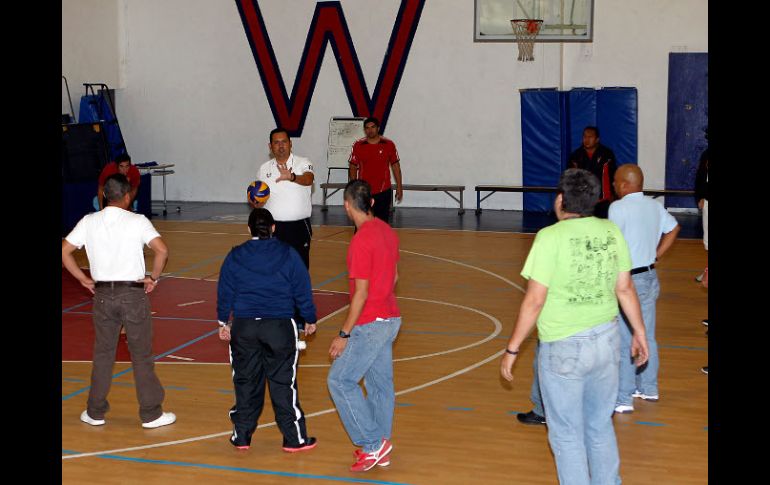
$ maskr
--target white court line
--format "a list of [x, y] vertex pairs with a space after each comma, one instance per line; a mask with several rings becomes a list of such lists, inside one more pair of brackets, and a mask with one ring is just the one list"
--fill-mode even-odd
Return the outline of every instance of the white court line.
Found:
[[[400, 299], [411, 300], [415, 301], [445, 305], [462, 309], [477, 313], [484, 316], [493, 322], [495, 329], [490, 335], [476, 342], [456, 348], [438, 352], [410, 357], [406, 357], [397, 359], [393, 359], [393, 362], [402, 362], [421, 359], [449, 354], [481, 345], [497, 337], [502, 330], [502, 324], [497, 318], [482, 311], [477, 309], [461, 305], [441, 301], [404, 297], [397, 297]], [[332, 364], [303, 364], [299, 367], [308, 368], [317, 368], [330, 367]]]
[[[224, 436], [233, 434], [231, 429], [223, 432], [189, 438], [185, 439], [127, 448], [109, 450], [71, 455], [63, 455], [62, 460], [110, 454], [122, 453], [141, 450], [170, 446], [204, 440], [212, 438]], [[480, 361], [453, 373], [423, 384], [399, 391], [395, 393], [396, 397], [402, 395], [432, 386], [466, 373], [491, 361], [503, 354], [504, 350], [501, 350], [481, 361]], [[305, 419], [331, 413], [337, 410], [333, 407], [324, 410], [305, 415]], [[276, 422], [272, 422], [256, 426], [259, 429], [275, 426]]]
[[165, 357], [169, 358], [187, 361], [194, 361], [195, 359], [178, 356], [172, 355], [170, 354]]
[[[233, 433], [229, 430], [224, 432], [173, 441], [135, 447], [69, 455], [62, 456], [62, 460], [127, 452], [169, 446], [224, 436]], [[505, 350], [500, 350], [485, 359], [453, 373], [423, 384], [397, 392], [396, 395], [400, 395], [426, 388], [453, 378], [475, 369], [499, 357]], [[489, 271], [465, 263], [415, 252], [400, 250], [410, 254], [419, 255], [476, 270], [497, 278], [525, 293], [525, 290], [508, 279]], [[336, 411], [336, 407], [305, 415], [306, 418], [318, 416]], [[275, 422], [258, 425], [258, 429], [263, 427], [274, 426]], [[344, 307], [321, 320], [330, 318], [347, 307]], [[319, 240], [326, 242], [349, 244], [349, 243], [341, 241]], [[498, 320], [494, 319], [498, 324]]]
[[200, 301], [195, 301], [184, 303], [177, 304], [178, 307], [184, 307], [203, 303], [207, 300], [198, 300]]

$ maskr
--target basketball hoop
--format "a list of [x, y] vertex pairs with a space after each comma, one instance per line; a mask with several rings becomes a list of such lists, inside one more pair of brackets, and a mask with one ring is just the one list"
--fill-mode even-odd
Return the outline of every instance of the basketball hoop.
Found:
[[533, 51], [535, 39], [539, 33], [544, 20], [534, 19], [514, 19], [510, 21], [517, 40], [519, 52], [518, 61], [534, 61]]

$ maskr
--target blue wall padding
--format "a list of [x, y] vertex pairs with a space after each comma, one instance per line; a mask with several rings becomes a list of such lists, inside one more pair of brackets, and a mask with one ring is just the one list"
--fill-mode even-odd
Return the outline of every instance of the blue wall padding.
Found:
[[[563, 155], [561, 136], [562, 117], [562, 108], [561, 93], [555, 89], [530, 89], [521, 91], [522, 169], [523, 186], [555, 186], [559, 180]], [[523, 211], [547, 212], [552, 210], [555, 194], [543, 193], [523, 193]]]
[[[695, 178], [701, 153], [709, 146], [705, 136], [705, 130], [708, 124], [708, 53], [669, 53], [668, 99], [666, 145], [666, 172], [665, 189], [693, 190]], [[665, 201], [666, 207], [675, 207], [692, 208], [697, 207], [693, 196], [680, 197], [666, 196]]]
[[121, 132], [116, 118], [110, 107], [106, 97], [99, 95], [83, 95], [80, 102], [79, 123], [102, 121], [105, 128], [105, 135], [107, 142], [109, 159], [114, 160], [119, 155], [127, 153]]
[[609, 87], [597, 90], [597, 125], [600, 130], [600, 139], [601, 143], [611, 148], [616, 156], [618, 165], [630, 163], [638, 164], [638, 94], [636, 88], [620, 87]]
[[[62, 203], [61, 207], [62, 219], [62, 236], [68, 234], [82, 217], [94, 211], [94, 199], [97, 193], [98, 180], [93, 180], [88, 182], [68, 183], [62, 183]], [[149, 218], [152, 218], [151, 201], [151, 190], [152, 178], [150, 172], [140, 175], [140, 186], [136, 199], [138, 203], [137, 212], [142, 214]]]
[[582, 144], [582, 137], [583, 131], [586, 126], [597, 126], [597, 90], [593, 88], [575, 88], [563, 93], [567, 102], [565, 106], [567, 116], [564, 118], [569, 121], [565, 127], [567, 137], [564, 141], [566, 147], [563, 159], [563, 169], [566, 169], [569, 155]]
[[[556, 186], [563, 171], [566, 167], [569, 154], [581, 145], [583, 129], [591, 125], [599, 127], [601, 142], [611, 148], [616, 155], [618, 163], [637, 163], [638, 143], [638, 97], [636, 88], [576, 88], [569, 91], [559, 91], [555, 89], [521, 89], [522, 169], [523, 186]], [[523, 211], [551, 212], [555, 194], [538, 194], [525, 192], [523, 198]]]

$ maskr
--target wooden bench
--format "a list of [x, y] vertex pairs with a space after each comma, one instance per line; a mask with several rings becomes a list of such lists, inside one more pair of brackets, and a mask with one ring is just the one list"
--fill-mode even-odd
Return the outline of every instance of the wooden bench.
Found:
[[[557, 193], [557, 187], [535, 186], [517, 186], [495, 185], [477, 185], [475, 188], [477, 201], [475, 214], [479, 215], [482, 211], [481, 206], [481, 202], [485, 200], [496, 192], [518, 192], [553, 193]], [[674, 189], [668, 190], [646, 189], [642, 191], [645, 195], [649, 195], [655, 198], [668, 195], [689, 196], [694, 196], [694, 190], [678, 190]], [[480, 192], [491, 192], [482, 198]]]
[[[452, 185], [434, 185], [412, 184], [403, 184], [401, 188], [405, 191], [442, 191], [459, 203], [459, 209], [458, 214], [464, 214], [463, 199], [463, 193], [466, 186]], [[327, 199], [340, 190], [344, 189], [348, 183], [344, 182], [333, 183], [327, 182], [319, 185], [323, 192], [323, 200], [321, 210], [327, 212]], [[452, 194], [452, 192], [459, 192], [459, 199]], [[395, 195], [396, 186], [395, 183], [392, 187]], [[327, 191], [334, 190], [330, 193]]]

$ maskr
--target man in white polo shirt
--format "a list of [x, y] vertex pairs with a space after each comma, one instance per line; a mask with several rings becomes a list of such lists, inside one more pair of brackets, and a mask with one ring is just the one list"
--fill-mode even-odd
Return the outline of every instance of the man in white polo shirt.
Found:
[[307, 268], [309, 268], [309, 256], [312, 233], [310, 218], [312, 211], [311, 196], [314, 174], [310, 160], [295, 155], [291, 152], [292, 144], [287, 131], [280, 127], [271, 131], [269, 147], [274, 158], [261, 165], [258, 172], [258, 179], [268, 184], [270, 191], [270, 198], [264, 204], [255, 204], [249, 200], [250, 205], [255, 208], [263, 207], [271, 213], [275, 221], [274, 237], [289, 244], [298, 252]]
[[[155, 289], [168, 257], [168, 249], [147, 217], [128, 211], [131, 202], [130, 183], [124, 174], [114, 174], [107, 178], [104, 185], [104, 193], [109, 205], [99, 212], [86, 215], [62, 242], [62, 264], [81, 284], [94, 294], [93, 303], [94, 347], [90, 389], [86, 409], [80, 416], [80, 420], [95, 427], [106, 423], [104, 417], [110, 408], [107, 398], [112, 381], [112, 373], [121, 324], [125, 326], [139, 405], [139, 414], [143, 428], [155, 428], [175, 423], [175, 413], [163, 412], [164, 390], [154, 371], [154, 362], [152, 352], [152, 321], [148, 294]], [[90, 268], [91, 277], [87, 276], [79, 267], [73, 255], [74, 251], [85, 246]], [[143, 248], [146, 243], [154, 253], [152, 273], [146, 277]]]
[[613, 184], [619, 199], [609, 206], [608, 218], [619, 227], [628, 244], [632, 265], [631, 276], [639, 299], [649, 347], [649, 360], [645, 365], [637, 367], [634, 363], [631, 354], [632, 333], [622, 313], [624, 325], [620, 325], [621, 345], [621, 356], [619, 374], [619, 388], [615, 413], [633, 413], [633, 397], [654, 402], [659, 400], [658, 381], [659, 360], [655, 337], [656, 317], [656, 303], [660, 290], [655, 263], [672, 245], [680, 229], [676, 219], [659, 203], [643, 194], [643, 173], [636, 164], [623, 164], [616, 171]]

